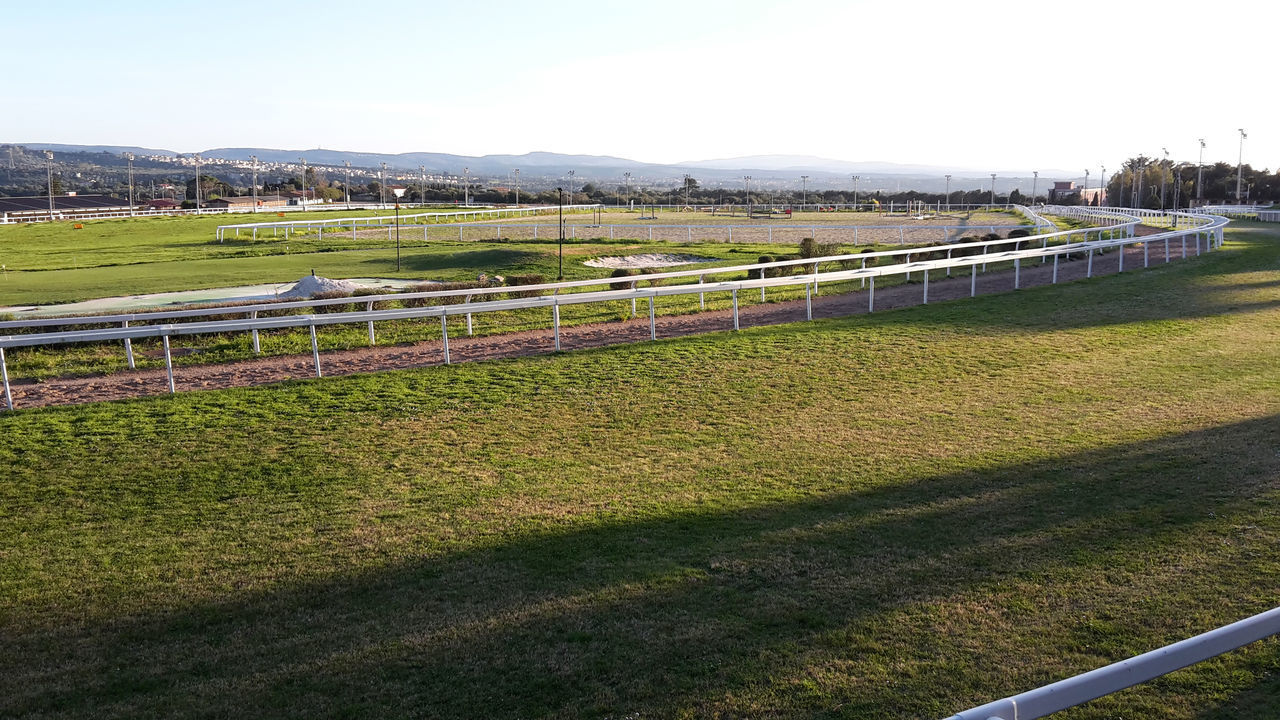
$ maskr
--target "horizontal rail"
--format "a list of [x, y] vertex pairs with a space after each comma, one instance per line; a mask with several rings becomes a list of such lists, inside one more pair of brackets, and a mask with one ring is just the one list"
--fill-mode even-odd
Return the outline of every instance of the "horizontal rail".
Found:
[[[336, 218], [318, 218], [299, 220], [274, 221], [220, 225], [215, 230], [215, 238], [222, 241], [227, 230], [235, 231], [278, 230], [349, 228], [354, 229], [361, 226], [371, 226], [384, 227], [393, 216], [349, 216]], [[522, 207], [483, 207], [472, 209], [415, 213], [402, 213], [398, 216], [399, 224], [410, 224], [414, 220], [434, 220], [438, 222], [445, 219], [452, 221], [470, 216], [475, 217], [492, 216], [496, 218], [546, 214], [562, 210], [576, 212], [598, 209], [601, 205], [590, 204], [565, 206], [553, 205]]]
[[949, 720], [1032, 720], [1073, 707], [1195, 664], [1276, 634], [1280, 632], [1280, 608], [1276, 608], [1158, 649], [1026, 692], [979, 706], [956, 714]]

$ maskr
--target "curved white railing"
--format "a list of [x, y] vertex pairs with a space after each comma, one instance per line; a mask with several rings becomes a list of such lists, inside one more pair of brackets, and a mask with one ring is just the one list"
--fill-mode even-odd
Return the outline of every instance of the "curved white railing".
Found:
[[[1100, 231], [1097, 239], [1051, 246], [1045, 240], [1041, 247], [958, 256], [949, 251], [946, 258], [911, 261], [909, 254], [936, 253], [945, 250], [954, 251], [957, 246], [933, 247], [743, 266], [739, 268], [782, 266], [907, 253], [905, 261], [891, 265], [769, 278], [564, 294], [390, 310], [370, 310], [350, 312], [127, 327], [92, 330], [1, 336], [0, 341], [0, 372], [3, 376], [6, 406], [13, 409], [3, 349], [8, 348], [88, 342], [125, 341], [126, 353], [133, 359], [129, 340], [152, 337], [162, 338], [170, 392], [175, 392], [169, 338], [174, 336], [240, 332], [252, 332], [257, 350], [257, 331], [309, 326], [317, 377], [322, 374], [315, 328], [328, 325], [367, 323], [371, 344], [376, 321], [440, 317], [444, 362], [449, 362], [447, 317], [485, 313], [540, 308], [551, 308], [555, 350], [560, 350], [560, 305], [631, 300], [648, 299], [651, 338], [655, 340], [654, 302], [657, 297], [698, 294], [703, 305], [706, 293], [728, 293], [732, 295], [733, 327], [738, 330], [738, 293], [742, 290], [775, 287], [806, 287], [807, 317], [812, 317], [811, 297], [821, 283], [864, 280], [868, 283], [868, 311], [874, 311], [875, 278], [923, 272], [923, 301], [928, 302], [929, 270], [970, 267], [972, 295], [976, 294], [976, 278], [979, 267], [991, 263], [1013, 261], [1014, 269], [1013, 289], [1019, 288], [1021, 261], [1030, 259], [1053, 260], [1053, 283], [1057, 280], [1058, 260], [1065, 254], [1086, 252], [1091, 275], [1093, 253], [1109, 248], [1140, 245], [1147, 249], [1154, 241], [1164, 241], [1166, 261], [1170, 254], [1169, 240], [1182, 239], [1182, 257], [1186, 257], [1186, 240], [1193, 237], [1196, 254], [1221, 245], [1226, 218], [1183, 214], [1186, 222], [1182, 228], [1139, 238], [1131, 236], [1132, 222], [1123, 233]], [[632, 283], [630, 277], [514, 288], [525, 291], [575, 285]], [[452, 292], [438, 295], [489, 292], [513, 292], [513, 287]], [[664, 274], [669, 276], [713, 274], [695, 270]], [[1007, 240], [963, 244], [977, 246], [1015, 242]], [[1059, 233], [1089, 236], [1084, 229]], [[1039, 240], [1046, 236], [1034, 236], [1015, 240], [1019, 242]], [[636, 279], [661, 279], [658, 274]], [[352, 303], [351, 297], [331, 301]], [[312, 306], [326, 301], [303, 302]], [[359, 301], [374, 302], [369, 295]], [[1121, 272], [1124, 254], [1120, 252]]]
[[1156, 650], [1026, 692], [989, 703], [956, 714], [949, 720], [1032, 720], [1079, 705], [1225, 653], [1280, 632], [1280, 607]]

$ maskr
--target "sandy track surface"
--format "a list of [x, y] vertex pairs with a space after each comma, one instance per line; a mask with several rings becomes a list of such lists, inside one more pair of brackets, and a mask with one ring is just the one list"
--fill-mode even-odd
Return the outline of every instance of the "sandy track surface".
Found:
[[[15, 407], [23, 408], [82, 403], [164, 394], [168, 391], [164, 370], [140, 370], [97, 376], [14, 383], [12, 390]], [[266, 384], [316, 376], [311, 354], [259, 358], [231, 363], [175, 368], [175, 383], [179, 392]], [[444, 362], [441, 342], [424, 342], [406, 346], [375, 347], [321, 353], [323, 375], [332, 376], [439, 365]], [[450, 357], [454, 363], [552, 353], [554, 349], [553, 331], [548, 329], [481, 337], [450, 337]], [[561, 328], [561, 345], [567, 351], [649, 340], [648, 317], [629, 320]], [[730, 309], [656, 318], [657, 335], [660, 339], [733, 329]], [[805, 320], [804, 300], [741, 307], [740, 327], [753, 327]], [[832, 318], [865, 313], [869, 310], [866, 291], [813, 298], [814, 318]], [[923, 287], [918, 283], [876, 289], [874, 310], [879, 311], [921, 304]], [[966, 271], [956, 277], [929, 281], [929, 302], [966, 298], [970, 293], [970, 278]], [[978, 275], [977, 288], [979, 295], [1013, 290], [1013, 270]], [[1024, 288], [1051, 283], [1052, 262], [1023, 266], [1018, 283]], [[1065, 282], [1086, 277], [1086, 260], [1061, 261], [1057, 281]], [[1093, 275], [1116, 274], [1120, 255], [1114, 252], [1094, 257]], [[1142, 270], [1143, 249], [1130, 247], [1125, 251], [1125, 272]], [[1152, 246], [1150, 260], [1153, 266], [1164, 262], [1163, 246]], [[1180, 246], [1172, 249], [1173, 260], [1180, 259]], [[1157, 231], [1143, 227], [1141, 236]]]

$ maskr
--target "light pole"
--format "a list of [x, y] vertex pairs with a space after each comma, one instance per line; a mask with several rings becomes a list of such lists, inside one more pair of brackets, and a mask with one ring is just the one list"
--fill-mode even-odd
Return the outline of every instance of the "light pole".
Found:
[[686, 207], [690, 207], [690, 181], [692, 177], [686, 173], [683, 177], [685, 193]]
[[802, 183], [802, 197], [801, 210], [803, 213], [806, 203], [807, 205], [807, 183], [808, 175], [801, 175]]
[[426, 204], [425, 192], [426, 178], [424, 165], [420, 165], [420, 203], [424, 208]]
[[396, 269], [398, 273], [401, 268], [401, 249], [399, 227], [399, 218], [400, 200], [403, 196], [405, 192], [405, 188], [398, 187], [393, 189], [393, 193], [396, 199], [395, 206], [395, 216], [396, 258]]
[[47, 162], [47, 170], [48, 182], [47, 186], [48, 192], [49, 217], [51, 222], [54, 218], [54, 205], [52, 179], [52, 167], [53, 151], [44, 151]]
[[1034, 205], [1036, 201], [1038, 184], [1038, 171], [1033, 171], [1033, 184], [1032, 201], [1032, 205]]
[[258, 171], [258, 157], [250, 155], [252, 163], [252, 188], [251, 192], [253, 201], [253, 212], [258, 213], [257, 173]]
[[380, 177], [381, 179], [379, 191], [380, 191], [380, 206], [385, 208], [385, 188], [386, 170], [387, 166], [386, 162], [381, 162], [381, 173]]
[[1164, 158], [1161, 164], [1161, 192], [1160, 197], [1161, 211], [1164, 212], [1166, 208], [1166, 184], [1168, 168], [1168, 158], [1169, 154], [1167, 148], [1161, 148]]
[[515, 185], [515, 203], [518, 209], [520, 204], [519, 199], [519, 189], [520, 169], [516, 168], [518, 169], [514, 169]]
[[572, 206], [574, 200], [574, 179], [576, 171], [570, 169], [567, 173], [567, 191], [569, 195], [569, 201]]
[[854, 191], [854, 209], [856, 213], [858, 206], [858, 182], [861, 176], [857, 175], [852, 176]]
[[1247, 134], [1243, 128], [1239, 129], [1240, 136], [1237, 179], [1236, 196], [1237, 205], [1241, 203], [1242, 171], [1242, 164], [1243, 142], [1247, 138]]
[[345, 202], [349, 211], [350, 207], [350, 188], [351, 178], [350, 161], [344, 161], [344, 163], [346, 174], [346, 181], [344, 187]]
[[464, 167], [464, 206], [469, 206], [469, 167]]
[[632, 173], [628, 171], [629, 172], [624, 172], [624, 178], [628, 201], [631, 197], [630, 183], [631, 181]]
[[197, 153], [195, 156], [196, 165], [195, 184], [195, 200], [197, 213], [198, 215], [201, 208], [201, 193], [200, 188], [201, 182], [200, 178], [201, 174], [200, 170], [201, 162], [201, 156]]
[[1085, 204], [1088, 205], [1087, 197], [1088, 185], [1090, 173], [1089, 169], [1086, 168], [1084, 172], [1085, 174], [1085, 181], [1083, 191], [1081, 197], [1085, 200]]
[[559, 232], [558, 255], [559, 261], [558, 280], [563, 280], [563, 254], [564, 232], [563, 206], [564, 204], [564, 192], [563, 188], [557, 188], [559, 209], [559, 218], [558, 222]]
[[952, 175], [950, 174], [945, 174], [946, 184], [946, 190], [945, 195], [947, 210], [949, 213], [950, 197], [950, 186]]
[[1198, 139], [1200, 147], [1197, 172], [1197, 200], [1203, 201], [1203, 154], [1206, 144], [1203, 138]]
[[1107, 181], [1107, 177], [1105, 171], [1105, 165], [1101, 165], [1100, 182], [1098, 201], [1098, 207], [1103, 207], [1104, 196], [1108, 182]]
[[302, 203], [305, 207], [307, 200], [307, 183], [306, 179], [307, 169], [307, 164], [304, 157], [299, 157], [302, 168], [301, 184], [302, 186]]
[[1135, 201], [1134, 208], [1141, 208], [1143, 189], [1145, 169], [1147, 163], [1143, 162], [1139, 162], [1136, 180]]
[[990, 174], [991, 179], [990, 204], [994, 206], [995, 204], [995, 180], [997, 176], [995, 172]]
[[128, 162], [128, 181], [129, 191], [128, 195], [130, 210], [130, 216], [134, 215], [134, 194], [133, 161], [136, 155], [126, 152], [124, 155]]
[[746, 200], [747, 206], [748, 218], [751, 217], [751, 209], [750, 182], [753, 176], [744, 176], [745, 185], [746, 191]]

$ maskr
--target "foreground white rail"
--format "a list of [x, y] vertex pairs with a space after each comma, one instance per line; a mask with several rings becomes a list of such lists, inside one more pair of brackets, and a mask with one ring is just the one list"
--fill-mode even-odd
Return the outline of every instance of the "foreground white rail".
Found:
[[1070, 708], [1172, 672], [1271, 636], [1280, 633], [1280, 607], [1156, 650], [1026, 692], [979, 706], [954, 715], [950, 720], [1031, 720]]
[[[555, 350], [560, 350], [560, 305], [631, 300], [634, 313], [636, 299], [648, 299], [651, 339], [656, 339], [654, 302], [657, 297], [698, 294], [703, 307], [706, 293], [731, 293], [734, 329], [738, 330], [738, 294], [740, 290], [759, 289], [763, 298], [766, 287], [805, 287], [807, 317], [812, 320], [812, 298], [821, 283], [861, 280], [868, 285], [868, 311], [874, 311], [875, 278], [919, 272], [923, 274], [923, 302], [928, 303], [929, 271], [969, 267], [971, 275], [971, 296], [975, 295], [978, 268], [992, 262], [1013, 262], [1013, 289], [1019, 288], [1021, 261], [1032, 259], [1053, 262], [1053, 282], [1057, 281], [1058, 260], [1065, 254], [1088, 253], [1088, 275], [1092, 274], [1093, 253], [1109, 248], [1120, 248], [1120, 269], [1123, 273], [1124, 246], [1141, 245], [1144, 249], [1144, 266], [1148, 263], [1150, 243], [1163, 241], [1165, 262], [1171, 258], [1170, 240], [1181, 239], [1181, 257], [1187, 256], [1187, 238], [1194, 240], [1196, 254], [1221, 245], [1227, 218], [1186, 215], [1183, 228], [1140, 238], [1131, 237], [1132, 225], [1120, 232], [1099, 233], [1096, 240], [1041, 247], [998, 252], [953, 256], [954, 246], [947, 246], [781, 262], [755, 266], [809, 265], [842, 258], [864, 258], [874, 255], [907, 254], [906, 261], [891, 265], [846, 270], [781, 277], [645, 288], [637, 288], [631, 278], [580, 281], [553, 285], [467, 290], [460, 293], [477, 294], [561, 288], [573, 285], [633, 285], [630, 289], [471, 302], [469, 296], [461, 304], [430, 307], [257, 318], [252, 310], [250, 319], [130, 327], [125, 320], [120, 328], [2, 336], [0, 340], [0, 373], [3, 377], [6, 408], [13, 409], [4, 354], [5, 348], [123, 340], [130, 367], [134, 366], [130, 340], [149, 337], [162, 338], [170, 392], [175, 392], [169, 338], [175, 336], [251, 331], [257, 353], [259, 330], [309, 327], [317, 377], [322, 372], [315, 328], [325, 325], [367, 323], [370, 345], [374, 342], [375, 321], [435, 317], [441, 318], [443, 361], [449, 363], [448, 316], [466, 315], [469, 333], [472, 314], [539, 308], [551, 308]], [[946, 258], [911, 262], [908, 254], [934, 253], [946, 251]], [[970, 243], [964, 245], [1018, 244], [1043, 237]], [[714, 273], [724, 268], [665, 274], [669, 276]], [[375, 302], [375, 296], [365, 296], [354, 302]], [[353, 298], [341, 298], [328, 303], [353, 303]], [[317, 305], [324, 301], [305, 301], [302, 305]], [[246, 308], [233, 308], [234, 313], [244, 313]], [[1081, 230], [1065, 234], [1088, 234]], [[451, 293], [422, 293], [426, 296]], [[644, 279], [659, 279], [658, 274]], [[278, 304], [267, 309], [282, 309]]]

